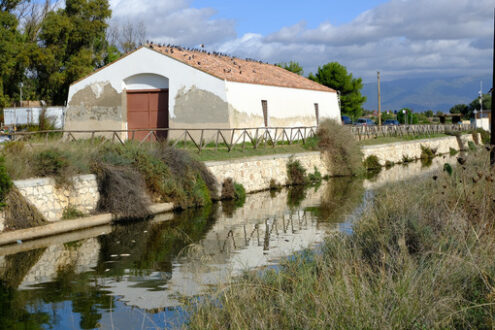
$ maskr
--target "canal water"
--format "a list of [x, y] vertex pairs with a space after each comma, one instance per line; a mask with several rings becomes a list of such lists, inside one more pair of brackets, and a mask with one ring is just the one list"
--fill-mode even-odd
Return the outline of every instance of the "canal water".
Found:
[[15, 245], [0, 247], [0, 329], [24, 328], [87, 329], [97, 328], [114, 329], [155, 329], [181, 326], [187, 319], [187, 312], [181, 307], [186, 300], [199, 299], [208, 289], [248, 270], [276, 266], [279, 261], [301, 250], [314, 248], [330, 233], [336, 231], [352, 232], [352, 222], [357, 220], [370, 202], [373, 190], [384, 184], [423, 174], [441, 167], [448, 160], [440, 157], [431, 164], [414, 163], [406, 167], [396, 166], [367, 180], [346, 178], [331, 179], [318, 187], [304, 189], [296, 187], [276, 192], [264, 192], [247, 196], [245, 203], [221, 202], [205, 208], [158, 216], [151, 220], [111, 226], [104, 226]]

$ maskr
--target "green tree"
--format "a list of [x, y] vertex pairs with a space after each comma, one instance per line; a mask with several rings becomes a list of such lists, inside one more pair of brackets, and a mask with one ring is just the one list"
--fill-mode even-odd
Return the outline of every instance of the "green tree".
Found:
[[16, 58], [21, 48], [21, 40], [20, 35], [17, 30], [18, 22], [14, 14], [10, 12], [19, 1], [6, 1], [2, 0], [0, 3], [0, 82], [0, 108], [6, 106], [10, 101], [10, 95], [13, 88], [16, 88], [17, 82], [12, 81], [13, 75], [14, 77], [17, 62]]
[[434, 116], [434, 112], [432, 110], [428, 110], [423, 113], [425, 114], [427, 118], [432, 118]]
[[[408, 108], [404, 108], [400, 110], [399, 110], [397, 114], [397, 120], [402, 124], [408, 124], [408, 125], [412, 124], [416, 124], [420, 121], [416, 113], [415, 115], [412, 110]], [[405, 110], [407, 114], [404, 113], [404, 109]], [[406, 121], [407, 118], [407, 123]]]
[[469, 118], [468, 113], [469, 115], [469, 107], [465, 104], [457, 104], [450, 108], [449, 112], [452, 114], [460, 114], [464, 117], [467, 118], [465, 117]]
[[288, 62], [290, 63], [286, 63], [284, 62], [276, 64], [276, 65], [289, 71], [295, 73], [299, 75], [303, 75], [304, 73], [302, 66], [297, 62], [293, 61]]
[[56, 104], [62, 104], [66, 99], [69, 85], [76, 80], [90, 73], [96, 68], [103, 66], [108, 61], [112, 60], [114, 50], [109, 51], [109, 46], [106, 39], [107, 19], [111, 16], [108, 0], [66, 0], [66, 7], [47, 14], [43, 22], [39, 36], [40, 47], [32, 55], [33, 68], [39, 81], [38, 94], [42, 97], [51, 101]]
[[[479, 111], [480, 111], [481, 107], [479, 98], [475, 98], [470, 104], [467, 110], [467, 113], [463, 116], [466, 118], [470, 118], [474, 117], [474, 110]], [[483, 110], [487, 110], [491, 109], [491, 95], [489, 94], [483, 94], [482, 102], [483, 106]]]
[[350, 116], [355, 119], [361, 116], [363, 110], [362, 106], [367, 98], [361, 95], [361, 90], [363, 86], [362, 79], [360, 78], [353, 78], [352, 73], [348, 73], [346, 67], [336, 62], [332, 62], [318, 68], [316, 75], [310, 74], [308, 78], [340, 92], [341, 109], [343, 114]]

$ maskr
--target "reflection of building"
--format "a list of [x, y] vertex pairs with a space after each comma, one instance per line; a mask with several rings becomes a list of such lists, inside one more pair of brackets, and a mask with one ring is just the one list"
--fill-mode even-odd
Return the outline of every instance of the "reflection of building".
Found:
[[[171, 274], [154, 272], [146, 276], [127, 275], [117, 281], [110, 278], [102, 278], [98, 283], [129, 304], [145, 309], [153, 309], [179, 305], [177, 296], [191, 296], [200, 294], [210, 285], [222, 283], [245, 270], [273, 264], [277, 260], [314, 245], [322, 241], [328, 232], [336, 227], [319, 223], [315, 217], [308, 212], [302, 210], [306, 207], [319, 205], [326, 187], [322, 186], [319, 190], [309, 189], [305, 199], [297, 210], [292, 211], [287, 205], [287, 194], [281, 193], [272, 199], [268, 192], [248, 196], [244, 205], [236, 210], [229, 216], [225, 215], [222, 210], [218, 210], [218, 216], [214, 226], [198, 244], [191, 246], [181, 255], [176, 258]], [[162, 290], [149, 290], [140, 286], [140, 282], [154, 281], [167, 283], [161, 286]]]

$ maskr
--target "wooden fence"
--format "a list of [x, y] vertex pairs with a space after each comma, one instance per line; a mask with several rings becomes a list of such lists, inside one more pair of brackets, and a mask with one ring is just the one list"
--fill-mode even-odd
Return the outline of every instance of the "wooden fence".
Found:
[[[307, 139], [316, 136], [317, 126], [308, 126], [306, 127], [269, 127], [247, 128], [175, 128], [153, 129], [119, 130], [52, 130], [48, 131], [20, 132], [1, 133], [0, 136], [6, 136], [15, 141], [25, 141], [29, 143], [40, 143], [44, 141], [58, 144], [63, 142], [87, 139], [94, 141], [99, 139], [103, 144], [110, 141], [123, 144], [126, 139], [138, 140], [140, 144], [156, 141], [165, 141], [169, 144], [176, 147], [191, 147], [200, 152], [206, 148], [212, 148], [216, 150], [224, 147], [229, 152], [236, 148], [251, 147], [255, 149], [261, 146], [266, 147], [274, 147], [278, 145], [300, 143], [305, 144]], [[471, 125], [410, 125], [408, 126], [349, 126], [357, 140], [392, 136], [423, 135], [427, 136], [441, 133], [471, 130]]]

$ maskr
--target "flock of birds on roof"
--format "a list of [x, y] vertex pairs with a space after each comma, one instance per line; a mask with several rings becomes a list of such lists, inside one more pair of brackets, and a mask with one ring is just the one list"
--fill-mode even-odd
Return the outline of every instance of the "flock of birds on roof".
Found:
[[[234, 64], [234, 65], [238, 65], [235, 61], [237, 58], [228, 54], [214, 51], [212, 52], [205, 50], [203, 44], [201, 45], [201, 49], [197, 48], [189, 48], [171, 44], [166, 44], [156, 43], [147, 40], [146, 43], [152, 50], [156, 46], [161, 48], [165, 48], [165, 52], [169, 51], [173, 54], [175, 50], [180, 51], [184, 51], [197, 52], [218, 57], [230, 57]], [[269, 63], [250, 58], [246, 58], [243, 60], [250, 62], [262, 64], [269, 64]], [[189, 57], [189, 60], [194, 59], [194, 54]]]

